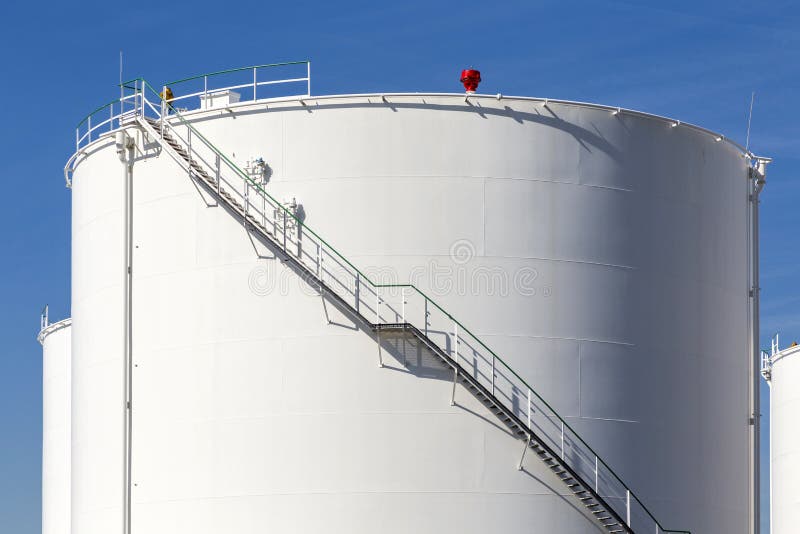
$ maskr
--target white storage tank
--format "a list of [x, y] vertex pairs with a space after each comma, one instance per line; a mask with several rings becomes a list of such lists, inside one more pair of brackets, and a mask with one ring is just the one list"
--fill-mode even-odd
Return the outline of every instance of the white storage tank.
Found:
[[[480, 343], [461, 330], [465, 325], [549, 402], [567, 423], [559, 456], [570, 456], [573, 428], [601, 458], [598, 492], [629, 518], [632, 531], [682, 529], [705, 534], [747, 533], [753, 520], [753, 376], [750, 217], [754, 180], [742, 148], [708, 131], [652, 116], [594, 105], [525, 98], [454, 94], [306, 96], [231, 103], [223, 109], [197, 109], [170, 116], [174, 134], [185, 132], [201, 165], [212, 173], [220, 154], [250, 170], [272, 197], [293, 207], [299, 218], [367, 276], [389, 283], [411, 282], [443, 307], [416, 323], [469, 367]], [[177, 153], [140, 122], [127, 122], [126, 132], [135, 141], [132, 200], [131, 533], [184, 532], [474, 533], [492, 531], [609, 532], [533, 450], [520, 463], [521, 441], [470, 390], [459, 385], [451, 406], [453, 375], [412, 336], [388, 332], [378, 335], [316, 284], [304, 281], [293, 264], [181, 166]], [[122, 532], [126, 507], [124, 463], [125, 303], [125, 172], [112, 134], [84, 143], [73, 174], [73, 368], [72, 529], [79, 534]], [[423, 315], [420, 302], [405, 294], [392, 309], [408, 323]], [[628, 484], [633, 496], [604, 489], [603, 460]], [[304, 243], [299, 254], [314, 264], [316, 238], [305, 228], [286, 231]], [[330, 256], [321, 265], [330, 272], [351, 267]], [[345, 288], [362, 307], [371, 306], [360, 288]], [[507, 402], [524, 404], [525, 390], [514, 389]], [[637, 498], [659, 519], [660, 527], [645, 518]], [[482, 376], [511, 376], [474, 364]], [[544, 409], [526, 415], [558, 421]], [[248, 189], [250, 208], [265, 201]], [[198, 135], [217, 146], [214, 153]]]
[[66, 319], [49, 325], [44, 319], [38, 338], [43, 347], [43, 417], [42, 458], [42, 534], [70, 534], [70, 503], [71, 487], [70, 483], [71, 395], [71, 319]]
[[780, 350], [778, 336], [773, 341], [771, 353], [764, 356], [762, 371], [770, 387], [770, 430], [771, 530], [772, 534], [787, 534], [795, 532], [800, 521], [800, 430], [797, 423], [797, 415], [800, 411], [800, 346], [795, 341], [788, 347]]

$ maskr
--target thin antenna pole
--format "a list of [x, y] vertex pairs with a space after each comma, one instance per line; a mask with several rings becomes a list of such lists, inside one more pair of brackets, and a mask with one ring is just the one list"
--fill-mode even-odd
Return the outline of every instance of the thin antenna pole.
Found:
[[749, 146], [750, 138], [751, 124], [753, 109], [755, 94], [755, 90], [751, 94], [751, 98], [749, 112], [747, 128], [746, 141], [746, 153], [750, 154], [749, 153]]
[[[120, 116], [124, 112], [123, 108], [124, 106], [123, 102], [124, 94], [124, 89], [122, 85], [123, 81], [123, 52], [121, 49], [119, 52], [119, 76], [120, 98]], [[119, 122], [121, 123], [121, 117]]]

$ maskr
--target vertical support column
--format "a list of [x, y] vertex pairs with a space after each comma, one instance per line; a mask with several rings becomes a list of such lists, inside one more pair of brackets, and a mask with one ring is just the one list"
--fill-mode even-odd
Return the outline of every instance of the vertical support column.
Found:
[[530, 439], [531, 439], [530, 435], [526, 435], [526, 437], [524, 441], [524, 445], [521, 457], [517, 468], [521, 471], [523, 468], [523, 464], [526, 453], [530, 445]]
[[123, 162], [125, 170], [124, 223], [124, 305], [123, 309], [124, 327], [123, 390], [124, 394], [123, 405], [124, 421], [123, 436], [123, 534], [130, 534], [131, 530], [132, 478], [132, 344], [133, 337], [132, 300], [133, 222], [133, 170], [135, 145], [132, 138], [123, 131], [124, 152], [128, 156]]

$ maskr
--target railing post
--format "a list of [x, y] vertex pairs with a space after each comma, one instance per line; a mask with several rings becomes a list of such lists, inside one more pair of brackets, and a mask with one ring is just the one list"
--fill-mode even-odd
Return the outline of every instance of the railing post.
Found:
[[531, 427], [531, 391], [532, 390], [528, 389], [527, 394], [527, 424], [529, 430]]
[[405, 306], [406, 302], [405, 297], [405, 287], [404, 287], [402, 288], [401, 289], [401, 296], [402, 304], [401, 319], [403, 324], [407, 323], [406, 322], [405, 317]]
[[458, 345], [458, 324], [454, 319], [454, 334], [453, 345], [454, 359], [457, 366], [459, 362]]
[[221, 194], [220, 193], [221, 187], [221, 159], [219, 154], [216, 154], [215, 162], [216, 166], [216, 183], [217, 195]]
[[599, 461], [597, 456], [595, 454], [595, 492], [599, 494]]
[[428, 325], [429, 323], [428, 318], [429, 314], [428, 307], [428, 300], [427, 296], [425, 297], [424, 298], [424, 328], [425, 336], [428, 337]]
[[79, 149], [80, 139], [80, 133], [79, 135], [80, 127], [76, 128], [76, 153]]
[[378, 289], [376, 287], [376, 305], [375, 309], [376, 315], [375, 323], [376, 325], [381, 323], [380, 318], [379, 312], [380, 298], [378, 293]]
[[255, 66], [253, 69], [253, 101], [257, 100], [256, 94], [257, 90], [257, 69]]
[[[357, 314], [360, 314], [360, 274], [358, 271], [356, 273], [354, 295], [355, 301], [355, 309]], [[377, 287], [376, 290], [377, 293]]]
[[491, 367], [491, 392], [494, 397], [495, 394], [495, 360], [496, 358], [494, 354], [492, 354]]
[[162, 86], [162, 91], [160, 97], [161, 104], [160, 109], [160, 119], [162, 123], [162, 130], [161, 132], [163, 136], [163, 126], [164, 118], [166, 114], [166, 108], [167, 110], [166, 103], [166, 85]]
[[320, 275], [321, 271], [321, 245], [318, 241], [316, 244], [317, 248], [316, 261], [316, 275], [317, 279], [321, 281]]
[[283, 212], [283, 249], [285, 253], [286, 251], [287, 233], [287, 211], [284, 207]]
[[310, 71], [311, 73], [310, 61], [308, 61], [307, 64], [307, 96], [310, 96], [311, 90], [311, 76]]
[[564, 459], [564, 423], [562, 419], [561, 424], [561, 458]]
[[207, 80], [207, 76], [208, 75], [204, 76], [204, 83], [203, 102], [203, 106], [207, 107], [208, 105], [208, 91]]
[[249, 183], [247, 179], [243, 179], [244, 185], [244, 213], [245, 223], [249, 212]]
[[113, 130], [113, 116], [114, 106], [113, 101], [110, 106], [109, 126], [109, 132]]
[[626, 488], [626, 524], [630, 527], [631, 520], [630, 517], [631, 516], [630, 511], [630, 490]]
[[91, 115], [89, 115], [87, 119], [87, 124], [88, 130], [87, 135], [88, 133], [88, 142], [91, 143]]
[[455, 394], [458, 376], [458, 346], [457, 348], [458, 340], [458, 324], [453, 319], [454, 325], [454, 334], [452, 346], [451, 356], [453, 357], [455, 364], [453, 368], [454, 375], [453, 380], [452, 388], [450, 405], [453, 406], [455, 405]]

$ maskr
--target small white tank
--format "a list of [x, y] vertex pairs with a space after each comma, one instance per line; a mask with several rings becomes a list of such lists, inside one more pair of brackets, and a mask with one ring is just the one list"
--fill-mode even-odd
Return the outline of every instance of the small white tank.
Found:
[[800, 427], [796, 421], [800, 410], [800, 345], [793, 343], [790, 347], [780, 350], [777, 335], [772, 344], [771, 354], [764, 353], [762, 361], [762, 373], [770, 386], [770, 459], [771, 499], [771, 534], [790, 534], [796, 532], [800, 521]]
[[44, 321], [38, 339], [43, 347], [43, 428], [42, 451], [42, 534], [68, 534], [70, 530], [70, 507], [71, 481], [70, 477], [71, 401], [71, 318], [49, 325]]

